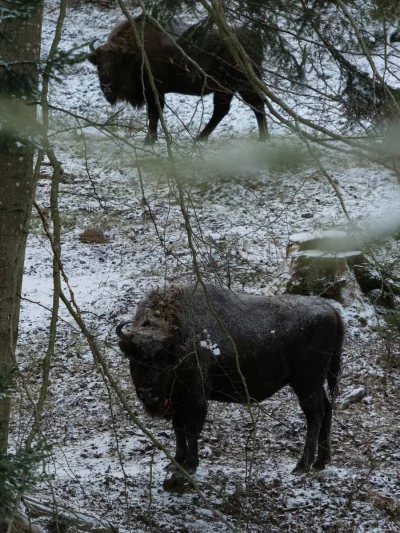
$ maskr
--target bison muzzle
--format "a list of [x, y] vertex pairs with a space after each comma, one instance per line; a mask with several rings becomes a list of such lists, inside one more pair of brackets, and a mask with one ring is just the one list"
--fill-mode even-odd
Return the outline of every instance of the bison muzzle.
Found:
[[[155, 289], [140, 301], [129, 332], [122, 331], [126, 323], [117, 327], [120, 348], [129, 360], [131, 376], [139, 398], [150, 415], [171, 418], [176, 438], [176, 461], [193, 473], [198, 464], [198, 440], [206, 417], [208, 400], [246, 404], [248, 399], [242, 377], [245, 381], [251, 402], [261, 402], [289, 384], [292, 388], [306, 417], [307, 427], [305, 447], [294, 471], [307, 472], [313, 464], [316, 449], [318, 455], [313, 467], [323, 469], [331, 458], [330, 434], [331, 430], [332, 407], [323, 386], [326, 379], [332, 398], [336, 393], [341, 364], [341, 351], [344, 335], [344, 327], [338, 312], [325, 300], [315, 297], [281, 295], [273, 297], [234, 293], [227, 289], [207, 284], [207, 299], [202, 288], [186, 285], [172, 285], [164, 289]], [[238, 362], [242, 375], [238, 371]]]

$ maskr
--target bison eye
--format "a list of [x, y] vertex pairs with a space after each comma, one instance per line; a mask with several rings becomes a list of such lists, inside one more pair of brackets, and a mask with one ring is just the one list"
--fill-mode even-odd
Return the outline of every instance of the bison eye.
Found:
[[136, 53], [132, 51], [128, 51], [130, 52], [125, 52], [122, 58], [123, 64], [124, 66], [128, 66], [132, 64], [136, 58]]

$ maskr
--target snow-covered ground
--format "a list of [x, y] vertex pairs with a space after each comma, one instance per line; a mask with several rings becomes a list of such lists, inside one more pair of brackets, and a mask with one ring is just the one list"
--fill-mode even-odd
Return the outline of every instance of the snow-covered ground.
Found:
[[[335, 411], [333, 427], [333, 461], [325, 471], [298, 476], [291, 474], [304, 442], [305, 424], [295, 396], [286, 388], [255, 410], [258, 417], [252, 476], [245, 491], [251, 420], [245, 408], [212, 403], [200, 443], [200, 466], [194, 478], [211, 503], [240, 532], [394, 532], [400, 530], [400, 387], [398, 338], [385, 335], [385, 313], [364, 296], [343, 310], [348, 327], [339, 400], [362, 386], [358, 401]], [[59, 200], [62, 225], [62, 262], [77, 303], [127, 398], [148, 429], [173, 452], [175, 440], [169, 422], [147, 419], [133, 391], [128, 369], [117, 348], [114, 327], [132, 315], [139, 299], [153, 286], [167, 282], [193, 279], [193, 268], [183, 220], [163, 141], [153, 149], [143, 146], [145, 113], [124, 109], [105, 135], [75, 115], [100, 123], [113, 113], [101, 94], [94, 66], [85, 63], [69, 68], [63, 83], [51, 85], [51, 103], [71, 113], [54, 113], [52, 127], [54, 149], [64, 168]], [[272, 126], [273, 146], [254, 145], [256, 126], [252, 111], [237, 100], [206, 146], [193, 146], [184, 126], [189, 124], [193, 134], [199, 129], [201, 118], [211, 115], [212, 100], [169, 94], [166, 120], [176, 144], [176, 176], [182, 181], [202, 273], [209, 280], [230, 284], [234, 290], [262, 293], [283, 292], [291, 270], [286, 251], [291, 234], [323, 229], [348, 229], [348, 223], [332, 185], [306, 157], [301, 146], [289, 140], [279, 126]], [[50, 392], [43, 421], [43, 438], [53, 445], [47, 470], [52, 476], [42, 487], [42, 499], [50, 505], [54, 496], [62, 505], [111, 521], [121, 532], [221, 532], [227, 530], [188, 485], [182, 495], [162, 491], [167, 459], [129, 420], [114, 395], [108, 391], [88, 347], [69, 314], [62, 307], [51, 375]], [[34, 214], [27, 248], [20, 331], [19, 356], [25, 385], [34, 396], [41, 381], [40, 362], [45, 353], [52, 296], [52, 252], [38, 216]], [[324, 166], [339, 188], [352, 221], [366, 232], [400, 218], [400, 188], [396, 177], [383, 168], [333, 152], [321, 154]], [[97, 37], [102, 41], [120, 16], [118, 10], [99, 11], [92, 5], [68, 10], [61, 46], [65, 50]], [[398, 260], [400, 245], [398, 235], [371, 243], [376, 256], [387, 263]], [[15, 443], [23, 441], [32, 407], [23, 393], [14, 421], [13, 436]], [[48, 208], [52, 169], [43, 165], [36, 202], [43, 208]], [[43, 39], [44, 55], [50, 48], [57, 12], [52, 1], [46, 11]], [[79, 240], [83, 231], [94, 226], [103, 230], [107, 243], [90, 245]], [[143, 131], [131, 137], [127, 126], [141, 125]]]

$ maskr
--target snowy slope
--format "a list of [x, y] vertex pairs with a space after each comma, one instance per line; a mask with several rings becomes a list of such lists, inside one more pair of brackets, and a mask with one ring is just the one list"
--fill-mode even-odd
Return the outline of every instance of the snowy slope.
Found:
[[[385, 316], [365, 298], [343, 310], [348, 326], [341, 391], [342, 396], [362, 386], [365, 392], [358, 402], [334, 413], [333, 462], [324, 472], [298, 476], [290, 474], [304, 442], [304, 418], [291, 391], [286, 388], [254, 411], [260, 415], [253, 460], [254, 468], [246, 499], [246, 450], [250, 426], [249, 414], [240, 406], [212, 404], [200, 443], [201, 463], [195, 479], [212, 504], [238, 531], [355, 532], [398, 532], [400, 526], [399, 415], [400, 389], [398, 344], [377, 331]], [[86, 63], [68, 68], [62, 83], [51, 85], [51, 104], [65, 111], [52, 113], [52, 142], [64, 169], [59, 198], [62, 223], [62, 262], [77, 303], [131, 405], [145, 425], [173, 452], [175, 438], [168, 422], [147, 419], [132, 389], [127, 364], [117, 350], [114, 326], [131, 316], [139, 299], [154, 285], [193, 278], [193, 268], [174, 182], [166, 178], [168, 165], [163, 140], [154, 149], [143, 146], [145, 114], [125, 108], [104, 135], [75, 115], [100, 123], [114, 113], [101, 95], [94, 67]], [[233, 289], [259, 293], [275, 293], [283, 290], [291, 268], [285, 251], [291, 234], [320, 229], [347, 229], [348, 223], [333, 188], [318, 169], [297, 161], [281, 161], [280, 145], [293, 146], [280, 126], [271, 127], [275, 146], [253, 146], [256, 126], [251, 110], [236, 100], [230, 113], [215, 132], [208, 146], [193, 146], [183, 124], [196, 134], [204, 112], [206, 121], [212, 111], [212, 100], [169, 94], [166, 119], [176, 144], [177, 170], [183, 182], [198, 250], [201, 271], [207, 279], [231, 284]], [[54, 494], [64, 505], [108, 519], [123, 532], [221, 532], [227, 529], [201, 502], [189, 486], [182, 495], [163, 492], [162, 483], [168, 461], [129, 420], [113, 394], [109, 394], [85, 341], [65, 309], [61, 308], [55, 358], [52, 363], [50, 393], [43, 422], [43, 438], [53, 446], [47, 471], [54, 477], [43, 484], [41, 497], [50, 505]], [[19, 357], [27, 389], [35, 396], [40, 384], [40, 360], [45, 354], [52, 295], [52, 254], [38, 216], [34, 213], [27, 247], [20, 332]], [[399, 183], [386, 169], [334, 153], [322, 155], [325, 167], [339, 187], [352, 221], [366, 230], [390, 219], [400, 219]], [[101, 11], [91, 5], [68, 10], [61, 45], [64, 51], [98, 37], [102, 42], [120, 16], [117, 9]], [[12, 432], [15, 444], [24, 440], [32, 407], [22, 390]], [[48, 2], [43, 31], [43, 55], [49, 50], [57, 16], [56, 2]], [[390, 237], [375, 244], [376, 253], [390, 261], [399, 258], [399, 241]], [[49, 207], [50, 167], [43, 165], [36, 202], [43, 208]], [[89, 227], [101, 227], [108, 241], [104, 244], [84, 244], [78, 237]], [[127, 126], [140, 126], [143, 131], [131, 136]]]

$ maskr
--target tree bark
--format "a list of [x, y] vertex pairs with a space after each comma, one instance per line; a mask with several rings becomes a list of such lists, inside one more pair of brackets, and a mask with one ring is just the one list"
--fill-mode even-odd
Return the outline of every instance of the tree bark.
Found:
[[[21, 286], [26, 243], [34, 191], [34, 174], [33, 169], [34, 149], [15, 131], [0, 151], [0, 376], [7, 377], [16, 366], [15, 353], [19, 319]], [[4, 67], [0, 69], [0, 114], [9, 113], [10, 108], [16, 111], [18, 124], [32, 127], [36, 119], [36, 105], [27, 105], [32, 98], [31, 89], [38, 81], [38, 75], [35, 63], [40, 57], [42, 8], [38, 7], [27, 20], [1, 20], [0, 59], [14, 69], [14, 78], [20, 74], [30, 74], [31, 87], [26, 89], [26, 94], [16, 92], [14, 84], [12, 90]], [[7, 451], [11, 404], [10, 398], [0, 399], [0, 453]], [[0, 0], [0, 6], [10, 9], [17, 8], [21, 3]]]

